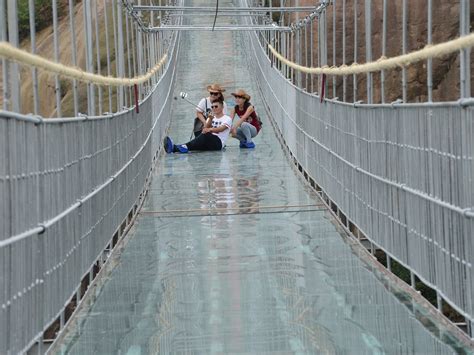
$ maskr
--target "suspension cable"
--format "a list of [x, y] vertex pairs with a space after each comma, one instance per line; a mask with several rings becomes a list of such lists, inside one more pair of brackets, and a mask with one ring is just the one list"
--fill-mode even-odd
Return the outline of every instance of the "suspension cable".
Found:
[[215, 13], [212, 29], [213, 32], [215, 27], [218, 11], [219, 0], [216, 0], [216, 4]]

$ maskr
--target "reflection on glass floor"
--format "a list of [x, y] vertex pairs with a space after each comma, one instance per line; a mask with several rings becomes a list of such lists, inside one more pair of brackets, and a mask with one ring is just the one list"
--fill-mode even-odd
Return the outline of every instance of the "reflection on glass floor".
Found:
[[[236, 140], [230, 140], [224, 152], [165, 155], [157, 166], [148, 198], [120, 260], [89, 312], [79, 316], [79, 325], [63, 346], [64, 353], [74, 354], [210, 354], [233, 353], [263, 354], [449, 354], [464, 351], [449, 334], [433, 326], [429, 329], [423, 325], [433, 323], [404, 295], [394, 295], [389, 284], [381, 279], [357, 256], [339, 233], [337, 227], [314, 194], [301, 181], [290, 167], [266, 117], [262, 133], [256, 140], [256, 150], [240, 150]], [[230, 33], [184, 33], [177, 92], [187, 90], [197, 100], [202, 96], [206, 85], [217, 80], [230, 90], [242, 87], [251, 92], [257, 109], [263, 107], [239, 53], [240, 34]], [[191, 131], [194, 109], [181, 101], [176, 101], [170, 134], [179, 142], [186, 141]], [[217, 67], [211, 55], [199, 55], [215, 43], [221, 43], [224, 65]]]
[[[168, 353], [185, 354], [233, 353], [358, 354], [436, 354], [453, 353], [454, 349], [446, 344], [447, 334], [441, 340], [424, 327], [422, 323], [354, 253], [339, 234], [329, 215], [290, 169], [280, 148], [269, 130], [258, 141], [258, 150], [243, 151], [233, 144], [223, 152], [165, 156], [158, 168], [149, 197], [119, 264], [106, 284], [92, 309], [82, 321], [78, 337], [71, 338], [65, 349], [70, 354], [133, 354]], [[229, 207], [228, 213], [209, 216], [209, 209]], [[197, 215], [188, 216], [185, 210], [203, 209]], [[261, 206], [305, 206], [285, 208], [261, 208]]]

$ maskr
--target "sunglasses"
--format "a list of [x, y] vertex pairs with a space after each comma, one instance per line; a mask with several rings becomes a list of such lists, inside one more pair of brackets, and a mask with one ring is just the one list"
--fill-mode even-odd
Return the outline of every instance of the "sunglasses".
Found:
[[246, 97], [238, 95], [234, 95], [234, 97], [239, 99], [243, 99]]
[[219, 107], [219, 105], [213, 105], [210, 107], [214, 109]]
[[210, 95], [214, 96], [218, 96], [219, 94], [219, 92], [210, 92]]

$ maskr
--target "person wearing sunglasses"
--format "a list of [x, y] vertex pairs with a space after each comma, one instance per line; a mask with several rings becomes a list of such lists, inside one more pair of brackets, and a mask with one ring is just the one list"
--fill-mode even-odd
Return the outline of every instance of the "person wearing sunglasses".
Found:
[[[196, 137], [200, 135], [204, 126], [206, 122], [207, 116], [211, 111], [211, 104], [212, 100], [219, 98], [224, 101], [223, 93], [226, 90], [218, 84], [207, 85], [207, 91], [209, 92], [209, 96], [201, 99], [198, 105], [197, 104], [196, 116], [193, 129], [194, 135]], [[224, 102], [224, 114], [228, 115], [227, 106]]]
[[220, 150], [224, 147], [230, 133], [230, 130], [232, 126], [232, 121], [230, 117], [223, 112], [224, 106], [224, 102], [220, 97], [212, 101], [211, 106], [213, 117], [207, 119], [207, 120], [201, 134], [192, 140], [184, 144], [175, 145], [170, 137], [164, 137], [164, 148], [167, 153], [172, 153], [176, 152], [181, 153], [186, 153], [189, 151], [207, 151]]
[[232, 136], [240, 141], [240, 148], [255, 148], [255, 144], [252, 140], [259, 132], [261, 128], [261, 123], [255, 111], [254, 107], [250, 102], [250, 96], [244, 90], [240, 89], [233, 93], [230, 94], [235, 97], [236, 104], [231, 113], [230, 117], [233, 121], [236, 113], [239, 117], [239, 119], [231, 131]]

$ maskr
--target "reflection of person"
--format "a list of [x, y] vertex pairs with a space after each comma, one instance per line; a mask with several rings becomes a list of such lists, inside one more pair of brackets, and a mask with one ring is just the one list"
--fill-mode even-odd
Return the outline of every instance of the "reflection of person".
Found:
[[211, 105], [213, 116], [208, 118], [201, 134], [192, 140], [184, 144], [174, 145], [170, 137], [165, 137], [164, 142], [164, 147], [167, 153], [177, 152], [182, 153], [186, 153], [189, 151], [198, 150], [205, 151], [220, 150], [224, 147], [232, 126], [232, 119], [223, 113], [224, 104], [222, 99], [214, 99]]
[[239, 119], [234, 127], [233, 127], [231, 132], [232, 136], [240, 141], [240, 148], [254, 148], [256, 144], [251, 140], [257, 135], [261, 128], [260, 122], [255, 111], [254, 107], [250, 102], [250, 96], [244, 90], [240, 89], [230, 95], [235, 97], [237, 103], [231, 113], [230, 117], [233, 119], [236, 113], [239, 117]]
[[[201, 183], [200, 188], [201, 196], [205, 197], [202, 201], [201, 208], [208, 209], [210, 204], [213, 204], [216, 209], [224, 209], [234, 207], [233, 205], [235, 201], [233, 187], [232, 168], [229, 161], [229, 156], [224, 153], [219, 154], [215, 154], [212, 159], [212, 163], [209, 161], [209, 168], [205, 174], [198, 174], [198, 183]], [[210, 198], [211, 194], [213, 202], [210, 202]], [[202, 170], [202, 161], [200, 167]], [[221, 211], [217, 213], [223, 213]]]
[[254, 213], [259, 211], [259, 206], [260, 198], [259, 200], [258, 181], [258, 176], [255, 174], [249, 174], [244, 177], [240, 177], [234, 180], [234, 184], [236, 184], [236, 201], [240, 209], [241, 213]]
[[[223, 92], [226, 91], [218, 84], [214, 84], [207, 86], [208, 93], [209, 91], [209, 96], [205, 98], [202, 98], [197, 106], [196, 117], [194, 122], [194, 126], [193, 130], [195, 137], [199, 136], [201, 133], [207, 118], [207, 116], [211, 111], [211, 103], [213, 99], [220, 98], [223, 102], [224, 100]], [[227, 106], [224, 101], [224, 114], [228, 116]]]

